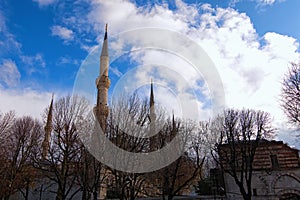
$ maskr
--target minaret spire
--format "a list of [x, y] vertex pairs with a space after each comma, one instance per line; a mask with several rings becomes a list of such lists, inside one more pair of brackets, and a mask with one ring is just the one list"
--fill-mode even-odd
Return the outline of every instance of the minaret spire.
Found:
[[150, 112], [149, 116], [150, 120], [150, 134], [152, 137], [150, 139], [150, 150], [152, 151], [156, 149], [158, 144], [157, 143], [157, 135], [155, 134], [156, 132], [156, 128], [155, 124], [156, 120], [155, 107], [154, 97], [153, 86], [153, 81], [151, 78], [150, 95]]
[[105, 31], [104, 40], [108, 39], [107, 38], [108, 24], [106, 23], [105, 27]]
[[154, 110], [154, 98], [153, 85], [153, 81], [151, 78], [151, 82], [150, 95], [150, 111], [151, 111], [152, 106]]
[[150, 121], [154, 123], [152, 123], [150, 124], [154, 124], [155, 120], [156, 120], [155, 109], [154, 93], [153, 90], [153, 80], [151, 79], [150, 94]]
[[176, 124], [174, 114], [174, 110], [172, 110], [172, 133], [174, 137], [176, 134], [176, 130], [177, 132], [176, 128]]
[[42, 144], [42, 157], [45, 159], [47, 159], [48, 155], [48, 153], [50, 146], [50, 140], [52, 128], [52, 120], [53, 104], [53, 100], [54, 94], [52, 94], [52, 97], [48, 112], [46, 124], [44, 128], [45, 134], [44, 140]]
[[106, 23], [104, 37], [101, 54], [100, 57], [100, 71], [99, 75], [96, 80], [97, 92], [97, 103], [95, 107], [94, 108], [94, 112], [99, 123], [103, 131], [105, 131], [106, 127], [106, 123], [109, 111], [108, 104], [108, 90], [110, 86], [110, 81], [108, 75], [109, 64], [108, 43], [108, 26]]
[[104, 40], [103, 42], [101, 56], [109, 56], [108, 51], [108, 32], [107, 34], [108, 30], [108, 26], [106, 23], [105, 28]]

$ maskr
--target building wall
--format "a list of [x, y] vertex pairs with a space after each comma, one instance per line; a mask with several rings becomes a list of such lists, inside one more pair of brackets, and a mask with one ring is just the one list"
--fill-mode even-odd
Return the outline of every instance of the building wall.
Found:
[[[253, 166], [254, 169], [252, 177], [252, 186], [253, 200], [278, 200], [287, 194], [299, 195], [300, 199], [300, 174], [299, 159], [298, 150], [292, 148], [280, 141], [262, 141], [256, 151]], [[240, 191], [233, 178], [227, 173], [224, 173], [224, 179], [227, 199], [231, 200], [242, 199]]]
[[[57, 184], [51, 181], [49, 181], [46, 177], [45, 179], [39, 180], [39, 181], [34, 187], [29, 190], [29, 200], [52, 200], [56, 199]], [[19, 191], [14, 194], [10, 196], [9, 200], [20, 200], [24, 199], [24, 198], [20, 191]], [[82, 192], [78, 192], [73, 196], [72, 200], [81, 200], [82, 198]], [[78, 186], [74, 186], [71, 190], [70, 193], [71, 194], [67, 196], [67, 199], [70, 199], [72, 194], [79, 188]]]
[[[252, 184], [252, 193], [255, 189], [257, 195], [253, 194], [253, 200], [277, 200], [285, 194], [291, 193], [300, 195], [300, 168], [296, 169], [285, 170], [267, 171], [254, 171], [253, 175]], [[227, 200], [235, 200], [242, 199], [242, 196], [240, 194], [239, 189], [234, 180], [229, 174], [225, 173], [224, 176]]]
[[254, 159], [253, 167], [258, 170], [263, 169], [270, 169], [276, 167], [272, 165], [271, 155], [277, 158], [278, 164], [278, 168], [285, 169], [295, 168], [299, 167], [299, 159], [298, 150], [290, 147], [286, 144], [285, 144], [281, 141], [264, 141], [262, 142], [261, 142], [256, 151], [256, 153]]

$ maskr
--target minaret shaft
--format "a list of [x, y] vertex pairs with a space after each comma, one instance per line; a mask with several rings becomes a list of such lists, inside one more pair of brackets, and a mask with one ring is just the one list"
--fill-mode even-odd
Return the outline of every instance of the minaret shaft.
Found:
[[50, 146], [50, 140], [52, 129], [52, 121], [53, 99], [53, 94], [52, 97], [51, 102], [50, 104], [48, 113], [47, 118], [46, 126], [44, 128], [45, 134], [44, 141], [42, 143], [42, 156], [45, 160], [46, 159], [48, 158], [48, 154]]
[[104, 38], [100, 59], [100, 73], [96, 80], [97, 92], [97, 103], [95, 108], [94, 109], [95, 114], [100, 125], [103, 131], [105, 131], [106, 127], [106, 123], [109, 112], [108, 101], [108, 90], [110, 86], [110, 81], [108, 76], [109, 62], [108, 46], [107, 33], [107, 25], [106, 25]]
[[150, 97], [150, 111], [149, 115], [150, 121], [150, 134], [152, 137], [150, 139], [150, 150], [153, 151], [157, 149], [158, 147], [156, 131], [156, 122], [155, 105], [154, 96], [153, 87], [153, 83], [151, 79]]

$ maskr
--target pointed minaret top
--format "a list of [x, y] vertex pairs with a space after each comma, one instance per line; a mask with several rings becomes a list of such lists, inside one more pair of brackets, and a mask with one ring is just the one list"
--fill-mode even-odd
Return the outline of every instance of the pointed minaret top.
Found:
[[154, 106], [154, 98], [153, 85], [153, 81], [151, 78], [151, 84], [150, 97], [150, 107]]
[[174, 110], [172, 110], [172, 131], [175, 135], [176, 133], [176, 124], [174, 114]]
[[107, 39], [107, 35], [108, 25], [106, 22], [105, 29], [105, 33], [104, 40], [106, 40]]
[[172, 122], [174, 128], [175, 123], [174, 110], [172, 110]]
[[105, 29], [104, 39], [102, 49], [101, 56], [108, 56], [108, 49], [107, 34], [108, 24], [106, 24]]
[[52, 117], [53, 103], [54, 93], [52, 93], [51, 104], [50, 102], [49, 110], [47, 118], [47, 124], [50, 123], [52, 123]]

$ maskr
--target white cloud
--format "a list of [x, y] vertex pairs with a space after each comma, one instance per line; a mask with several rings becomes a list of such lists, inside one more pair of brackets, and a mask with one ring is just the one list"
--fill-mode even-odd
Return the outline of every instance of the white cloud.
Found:
[[4, 55], [8, 53], [16, 54], [21, 53], [21, 43], [19, 43], [16, 39], [15, 35], [12, 34], [9, 30], [6, 23], [7, 23], [7, 20], [2, 10], [0, 10], [0, 55]]
[[2, 64], [0, 66], [0, 83], [4, 83], [7, 87], [11, 87], [15, 86], [19, 83], [20, 79], [21, 76], [19, 71], [17, 67], [15, 62], [9, 59], [4, 59], [3, 61], [2, 59]]
[[257, 5], [273, 5], [275, 3], [280, 3], [285, 1], [287, 0], [257, 0], [255, 1], [259, 4]]
[[[271, 55], [268, 56], [273, 57], [273, 59], [279, 58], [286, 59], [293, 59], [291, 58], [291, 54], [293, 55], [298, 54], [299, 43], [298, 42], [296, 39], [288, 36], [282, 35], [273, 32], [269, 32], [264, 35], [264, 39], [266, 42], [266, 44], [263, 49]], [[298, 61], [296, 60], [290, 60], [293, 61]]]
[[55, 93], [50, 92], [46, 91], [36, 90], [29, 87], [21, 89], [17, 88], [12, 88], [6, 89], [0, 86], [0, 97], [1, 101], [0, 108], [0, 112], [5, 113], [11, 110], [15, 111], [17, 116], [31, 116], [38, 119], [43, 120], [44, 111], [50, 104], [53, 93], [54, 95], [54, 102], [59, 99], [68, 95], [70, 95], [65, 91], [55, 90]]
[[59, 26], [60, 25], [56, 25], [51, 27], [51, 31], [53, 36], [57, 36], [59, 37], [66, 42], [72, 40], [74, 37], [74, 32], [71, 30], [65, 27]]
[[88, 16], [88, 19], [91, 24], [94, 24], [94, 27], [97, 32], [102, 31], [105, 23], [109, 23], [109, 28], [111, 32], [117, 32], [143, 27], [163, 27], [167, 29], [178, 30], [183, 30], [187, 28], [187, 22], [191, 22], [195, 21], [196, 13], [196, 9], [181, 2], [182, 1], [176, 1], [182, 5], [180, 5], [181, 9], [178, 12], [169, 10], [166, 6], [162, 5], [162, 6], [157, 5], [151, 8], [145, 7], [137, 8], [133, 3], [126, 1], [118, 0], [112, 1], [92, 0], [91, 11]]
[[32, 75], [34, 73], [40, 73], [44, 72], [44, 71], [46, 64], [44, 60], [43, 55], [39, 53], [35, 54], [37, 55], [32, 56], [24, 55], [20, 55], [20, 58], [23, 63], [24, 63], [23, 68], [26, 72], [28, 75]]
[[45, 67], [45, 65], [46, 65], [44, 60], [42, 54], [38, 53], [37, 54], [33, 56], [21, 55], [20, 58], [24, 64], [31, 66], [41, 67]]
[[38, 3], [39, 6], [42, 7], [50, 5], [54, 3], [55, 3], [56, 0], [34, 0], [32, 1]]
[[258, 3], [270, 5], [275, 3], [276, 0], [257, 0], [258, 2]]
[[22, 116], [27, 115], [32, 116], [35, 118], [42, 119], [42, 114], [44, 110], [48, 106], [49, 106], [51, 99], [51, 94], [46, 92], [35, 91], [31, 89], [26, 89], [21, 91], [19, 90], [6, 90], [2, 88], [0, 88], [0, 97], [1, 101], [0, 110], [3, 113], [13, 110], [16, 111], [17, 116]]
[[45, 62], [42, 55], [38, 53], [34, 56], [26, 56], [24, 55], [20, 56], [21, 59], [24, 64], [29, 65], [39, 65], [41, 67], [45, 67]]
[[[269, 6], [274, 4], [275, 3], [280, 3], [286, 1], [284, 0], [247, 0], [249, 1], [256, 2], [258, 6]], [[239, 2], [244, 2], [241, 0], [231, 0], [230, 3], [230, 5], [234, 6], [235, 4]]]
[[68, 55], [60, 57], [57, 63], [57, 65], [65, 65], [70, 64], [77, 65], [79, 66], [81, 62], [80, 60], [72, 58], [69, 56]]
[[[299, 52], [297, 51], [299, 43], [293, 38], [274, 33], [266, 33], [261, 39], [258, 37], [249, 17], [244, 14], [240, 14], [236, 11], [232, 9], [218, 9], [214, 12], [206, 14], [205, 21], [211, 24], [219, 24], [221, 18], [225, 20], [218, 26], [210, 26], [213, 28], [204, 28], [199, 31], [205, 35], [201, 40], [194, 38], [204, 47], [215, 63], [219, 71], [225, 87], [227, 104], [230, 107], [242, 108], [245, 107], [264, 110], [270, 112], [274, 118], [274, 125], [278, 128], [286, 128], [286, 122], [278, 101], [280, 92], [282, 76], [286, 72], [289, 62], [299, 60]], [[228, 24], [235, 24], [231, 21], [241, 21], [235, 26], [228, 26]], [[264, 41], [264, 46], [259, 43]], [[224, 15], [232, 16], [224, 18]], [[213, 14], [213, 18], [208, 16]], [[280, 122], [285, 121], [285, 124]]]
[[120, 72], [118, 68], [110, 67], [110, 69], [109, 70], [114, 74], [119, 77], [120, 77], [124, 74], [121, 72]]

